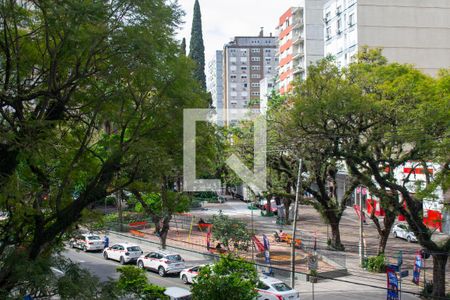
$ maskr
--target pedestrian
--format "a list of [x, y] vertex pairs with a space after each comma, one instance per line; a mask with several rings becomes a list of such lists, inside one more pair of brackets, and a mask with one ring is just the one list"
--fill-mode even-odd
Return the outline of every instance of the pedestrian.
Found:
[[104, 237], [104, 249], [109, 247], [109, 238], [106, 234]]

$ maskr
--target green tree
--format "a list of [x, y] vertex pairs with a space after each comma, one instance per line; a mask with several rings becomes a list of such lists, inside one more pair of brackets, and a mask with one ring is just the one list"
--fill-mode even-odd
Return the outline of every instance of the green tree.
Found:
[[183, 38], [180, 46], [181, 50], [181, 53], [184, 55], [188, 54], [186, 52], [186, 40], [187, 39]]
[[230, 256], [222, 256], [218, 262], [213, 265], [202, 267], [192, 287], [193, 300], [199, 299], [235, 300], [252, 300], [256, 298], [257, 294], [255, 290], [258, 282], [258, 276], [255, 267], [251, 264], [240, 258]]
[[[425, 75], [411, 66], [394, 63], [387, 63], [378, 50], [362, 51], [358, 61], [348, 68], [338, 72], [332, 62], [322, 61], [308, 73], [315, 78], [314, 83], [316, 88], [304, 92], [313, 99], [317, 93], [332, 87], [337, 82], [336, 90], [344, 93], [335, 93], [333, 97], [317, 97], [316, 101], [303, 102], [300, 118], [309, 126], [308, 134], [312, 137], [319, 137], [336, 143], [335, 153], [336, 158], [346, 162], [348, 170], [375, 195], [380, 198], [382, 207], [387, 212], [379, 248], [384, 251], [384, 247], [396, 214], [403, 214], [417, 237], [420, 245], [433, 254], [433, 297], [445, 297], [445, 268], [450, 250], [450, 239], [436, 240], [432, 232], [423, 222], [423, 199], [433, 200], [440, 189], [446, 191], [448, 187], [449, 104], [448, 79], [444, 71], [441, 78], [435, 79]], [[416, 168], [427, 170], [430, 162], [442, 165], [438, 174], [428, 174], [421, 187], [411, 185], [413, 179], [410, 175], [401, 180], [394, 175], [394, 171], [410, 163]]]
[[214, 215], [212, 221], [213, 227], [212, 231], [214, 239], [222, 243], [230, 251], [230, 246], [235, 245], [243, 248], [247, 248], [251, 240], [251, 235], [247, 228], [247, 224], [239, 220], [233, 220], [226, 216], [221, 213], [218, 215]]
[[166, 4], [164, 0], [138, 2], [134, 1], [83, 2], [72, 0], [57, 2], [44, 0], [37, 3], [10, 1], [0, 3], [1, 26], [0, 49], [0, 78], [0, 210], [9, 212], [9, 218], [0, 224], [0, 261], [3, 269], [0, 275], [0, 288], [7, 293], [28, 281], [18, 269], [17, 259], [29, 263], [52, 256], [81, 217], [86, 208], [112, 194], [125, 190], [145, 169], [148, 174], [161, 158], [154, 146], [163, 141], [166, 148], [171, 144], [182, 144], [179, 121], [184, 107], [207, 107], [207, 102], [199, 91], [198, 84], [191, 78], [192, 67], [187, 58], [179, 56], [179, 43], [173, 38], [181, 13], [175, 4]]
[[117, 271], [121, 274], [116, 284], [116, 288], [121, 296], [128, 298], [132, 297], [134, 299], [159, 300], [169, 299], [169, 297], [164, 294], [165, 288], [154, 285], [149, 283], [144, 270], [138, 268], [133, 266], [126, 266], [117, 268]]
[[205, 51], [203, 39], [202, 27], [201, 12], [199, 2], [198, 0], [195, 0], [194, 9], [193, 19], [191, 31], [191, 35], [189, 51], [189, 56], [196, 64], [194, 73], [194, 77], [200, 82], [202, 87], [206, 89], [205, 63]]

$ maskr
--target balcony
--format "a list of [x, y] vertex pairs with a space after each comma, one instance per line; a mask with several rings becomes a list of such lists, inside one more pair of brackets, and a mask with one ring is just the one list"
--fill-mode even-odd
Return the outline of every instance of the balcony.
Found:
[[293, 45], [297, 45], [301, 43], [301, 41], [302, 43], [304, 39], [303, 38], [301, 35], [296, 36], [298, 37], [294, 37]]
[[305, 70], [303, 66], [304, 65], [296, 65], [298, 66], [294, 67], [293, 74], [296, 75], [301, 73], [305, 71]]

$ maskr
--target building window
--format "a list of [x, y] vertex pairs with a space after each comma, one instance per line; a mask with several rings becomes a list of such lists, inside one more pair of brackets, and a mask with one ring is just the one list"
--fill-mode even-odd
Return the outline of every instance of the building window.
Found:
[[244, 63], [242, 64], [247, 63], [247, 57], [241, 57], [240, 59], [241, 63]]
[[329, 12], [327, 12], [325, 16], [325, 20], [324, 18], [325, 23], [328, 23], [329, 22], [331, 13]]
[[251, 95], [254, 96], [260, 96], [260, 93], [258, 92], [252, 92]]
[[253, 57], [252, 56], [251, 61], [255, 62], [259, 62], [260, 61], [260, 57]]
[[246, 74], [242, 74], [241, 77], [241, 79], [247, 79], [247, 75]]
[[337, 21], [337, 33], [338, 35], [342, 33], [342, 21], [340, 17]]
[[251, 87], [254, 88], [259, 88], [260, 87], [260, 83], [251, 83]]
[[230, 78], [232, 79], [236, 79], [236, 75], [231, 75]]
[[248, 86], [247, 82], [246, 84], [245, 82], [243, 85], [244, 88], [247, 88]]
[[272, 53], [271, 52], [271, 49], [265, 49], [265, 53], [268, 54]]
[[241, 66], [241, 70], [247, 70], [247, 66]]
[[257, 79], [261, 78], [261, 75], [259, 74], [253, 74], [252, 73], [251, 78], [257, 78]]
[[252, 67], [251, 65], [251, 70], [255, 71], [259, 71], [261, 67], [258, 65], [253, 65]]
[[349, 16], [348, 23], [349, 27], [352, 27], [355, 23], [354, 17], [354, 13], [351, 13]]
[[231, 65], [230, 68], [231, 71], [236, 71], [237, 69], [238, 68], [234, 65]]
[[255, 53], [260, 53], [260, 49], [258, 48], [252, 48], [252, 51], [250, 52]]
[[326, 29], [326, 38], [327, 40], [331, 38], [331, 28], [329, 25]]
[[230, 57], [230, 62], [236, 62], [236, 57]]
[[338, 16], [342, 13], [342, 9], [341, 6], [338, 6], [336, 11], [336, 15]]

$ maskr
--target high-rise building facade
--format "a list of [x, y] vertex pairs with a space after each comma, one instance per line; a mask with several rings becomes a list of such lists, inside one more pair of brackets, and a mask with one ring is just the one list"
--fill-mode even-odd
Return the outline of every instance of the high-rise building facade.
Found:
[[212, 106], [216, 109], [217, 113], [217, 120], [218, 124], [223, 124], [223, 102], [224, 98], [223, 75], [223, 50], [217, 50], [213, 59], [208, 63], [207, 74], [207, 91], [211, 93], [212, 101]]
[[224, 46], [224, 106], [223, 104], [225, 125], [236, 124], [236, 116], [229, 112], [228, 109], [239, 108], [250, 108], [259, 109], [260, 93], [260, 81], [266, 77], [271, 77], [275, 75], [277, 71], [278, 60], [277, 55], [277, 38], [272, 36], [264, 36], [262, 29], [259, 36], [246, 36], [236, 37], [229, 43]]
[[284, 94], [291, 89], [291, 85], [295, 78], [305, 79], [307, 75], [307, 69], [309, 65], [324, 57], [323, 37], [323, 22], [322, 11], [325, 0], [304, 0], [299, 2], [300, 6], [289, 8], [279, 19], [278, 25], [279, 39], [279, 59], [278, 82], [280, 94]]
[[355, 58], [355, 54], [364, 46], [371, 48], [382, 48], [384, 56], [391, 62], [407, 63], [412, 64], [417, 68], [431, 75], [436, 75], [439, 69], [450, 67], [450, 1], [434, 0], [425, 1], [421, 0], [330, 0], [325, 3], [323, 11], [325, 43], [324, 42], [325, 55], [334, 55], [339, 66], [348, 66]]

